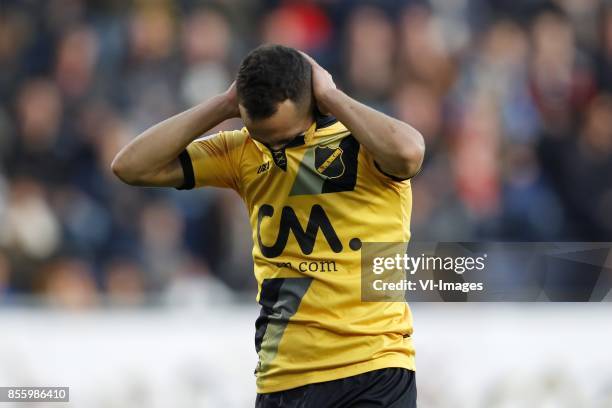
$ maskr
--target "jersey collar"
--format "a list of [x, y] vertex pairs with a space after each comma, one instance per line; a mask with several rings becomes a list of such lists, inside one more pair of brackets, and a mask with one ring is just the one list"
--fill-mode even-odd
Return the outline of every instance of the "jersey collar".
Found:
[[[308, 145], [312, 144], [316, 134], [320, 130], [331, 126], [337, 122], [337, 119], [333, 116], [323, 115], [316, 110], [315, 113], [315, 120], [308, 130], [300, 135], [297, 136], [282, 149], [300, 146], [305, 144]], [[249, 137], [256, 147], [265, 154], [271, 156], [271, 149], [263, 143], [260, 142], [254, 139]], [[248, 129], [243, 126], [242, 132], [249, 135]]]

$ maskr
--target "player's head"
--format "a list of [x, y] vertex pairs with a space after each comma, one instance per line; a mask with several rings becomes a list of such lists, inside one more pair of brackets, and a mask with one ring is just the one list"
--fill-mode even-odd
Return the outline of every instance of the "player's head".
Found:
[[236, 80], [236, 86], [241, 116], [252, 137], [273, 147], [285, 144], [308, 127], [313, 118], [313, 104], [310, 63], [295, 49], [279, 45], [263, 45], [250, 52], [242, 62]]

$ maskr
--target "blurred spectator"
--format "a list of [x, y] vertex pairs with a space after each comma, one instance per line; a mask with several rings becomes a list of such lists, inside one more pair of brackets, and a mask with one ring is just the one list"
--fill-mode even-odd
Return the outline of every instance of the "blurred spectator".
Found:
[[200, 263], [193, 259], [189, 259], [175, 275], [171, 283], [167, 288], [164, 294], [164, 300], [168, 305], [185, 307], [212, 306], [218, 307], [224, 304], [230, 304], [234, 299], [233, 295], [226, 285], [210, 274], [210, 270], [206, 264]]
[[153, 283], [152, 287], [160, 289], [167, 285], [172, 274], [180, 269], [186, 255], [182, 243], [182, 239], [184, 228], [183, 220], [174, 206], [166, 202], [159, 201], [148, 204], [142, 210], [140, 222], [141, 256], [150, 275], [149, 279]]
[[323, 9], [314, 2], [286, 2], [267, 14], [262, 25], [262, 41], [268, 43], [277, 43], [292, 47], [297, 48], [309, 53], [317, 53], [323, 50], [329, 42], [332, 34], [332, 24]]
[[96, 305], [98, 301], [97, 291], [92, 271], [89, 265], [82, 261], [74, 258], [58, 258], [47, 265], [40, 271], [42, 284], [42, 291], [49, 305], [53, 306], [78, 310], [88, 308]]
[[395, 38], [393, 24], [381, 9], [370, 6], [360, 6], [351, 15], [348, 23], [347, 44], [348, 59], [346, 65], [351, 91], [361, 98], [370, 103], [380, 102], [387, 97], [393, 82]]
[[56, 84], [46, 79], [34, 79], [24, 83], [16, 98], [17, 142], [14, 150], [7, 163], [10, 174], [23, 173], [33, 177], [39, 182], [50, 183], [57, 183], [64, 177], [65, 165], [62, 161], [57, 143], [62, 122], [63, 108], [63, 103]]
[[570, 141], [563, 145], [564, 149], [557, 149], [555, 159], [560, 165], [558, 169], [558, 183], [564, 183], [557, 186], [565, 200], [571, 221], [583, 240], [608, 240], [612, 232], [612, 186], [608, 175], [612, 174], [612, 95], [602, 94], [593, 100], [587, 109], [582, 126], [578, 133], [578, 138]]
[[[182, 34], [182, 45], [186, 66], [186, 71], [183, 76], [181, 88], [184, 101], [189, 105], [194, 105], [224, 91], [232, 81], [227, 68], [232, 38], [230, 27], [226, 17], [219, 12], [205, 9], [200, 9], [191, 14], [185, 22]], [[204, 37], [207, 41], [201, 41]]]
[[109, 300], [113, 305], [128, 306], [136, 306], [144, 304], [146, 287], [144, 279], [145, 275], [137, 262], [126, 259], [115, 259], [106, 265], [104, 273], [104, 286]]
[[546, 11], [535, 18], [531, 31], [533, 43], [533, 51], [531, 59], [531, 87], [534, 99], [539, 109], [545, 125], [555, 131], [566, 129], [572, 126], [572, 114], [584, 105], [593, 92], [593, 80], [589, 64], [576, 46], [575, 32], [567, 18], [560, 12]]
[[2, 252], [0, 252], [0, 304], [2, 304], [8, 293], [10, 282], [10, 278], [11, 272], [10, 267], [10, 263], [7, 256]]
[[439, 139], [443, 130], [443, 108], [441, 99], [434, 89], [422, 82], [415, 82], [406, 83], [397, 87], [394, 92], [393, 99], [393, 110], [396, 117], [411, 124], [423, 134], [427, 146], [434, 149], [438, 148]]
[[2, 241], [4, 246], [14, 252], [29, 258], [44, 259], [54, 254], [61, 244], [60, 226], [57, 218], [48, 204], [48, 198], [44, 196], [44, 191], [38, 183], [30, 179], [19, 179], [14, 182], [11, 189], [2, 232]]
[[484, 219], [498, 215], [499, 210], [500, 192], [499, 156], [501, 136], [500, 131], [498, 106], [485, 94], [472, 94], [458, 124], [457, 132], [453, 145], [452, 165], [458, 194], [467, 207], [477, 217]]
[[597, 63], [598, 81], [601, 88], [608, 92], [612, 92], [612, 4], [604, 4], [601, 8], [601, 12], [599, 17], [601, 22], [600, 29], [600, 46], [597, 52], [598, 54]]
[[98, 53], [98, 46], [97, 37], [94, 31], [86, 26], [73, 29], [65, 33], [58, 46], [55, 71], [55, 81], [65, 96], [70, 99], [82, 97], [89, 88], [94, 76], [94, 69], [97, 61]]
[[448, 45], [443, 37], [442, 28], [439, 21], [434, 20], [431, 12], [420, 6], [412, 6], [402, 12], [399, 27], [399, 63], [397, 67], [400, 75], [400, 80], [404, 78], [425, 83], [438, 94], [443, 94], [447, 92], [452, 84], [454, 74], [448, 50]]

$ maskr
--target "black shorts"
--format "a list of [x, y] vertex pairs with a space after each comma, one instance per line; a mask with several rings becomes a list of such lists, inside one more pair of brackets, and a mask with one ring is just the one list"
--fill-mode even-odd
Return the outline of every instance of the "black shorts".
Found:
[[255, 408], [365, 408], [374, 407], [397, 408], [416, 408], [416, 392], [415, 372], [402, 368], [384, 368], [345, 378], [325, 382], [310, 384], [296, 388], [282, 391], [257, 395]]

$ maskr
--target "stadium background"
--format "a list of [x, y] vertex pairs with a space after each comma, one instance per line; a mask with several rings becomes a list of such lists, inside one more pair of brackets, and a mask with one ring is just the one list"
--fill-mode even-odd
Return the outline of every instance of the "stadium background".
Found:
[[[284, 43], [307, 51], [331, 72], [339, 86], [359, 100], [415, 125], [426, 137], [427, 155], [422, 173], [413, 181], [414, 203], [412, 230], [414, 239], [426, 241], [611, 241], [612, 231], [612, 3], [601, 0], [513, 1], [460, 0], [402, 1], [397, 0], [239, 1], [2, 0], [0, 15], [0, 384], [65, 381], [81, 385], [72, 390], [76, 406], [158, 406], [146, 398], [158, 384], [146, 375], [157, 367], [178, 384], [191, 387], [210, 406], [241, 406], [252, 401], [255, 354], [252, 346], [255, 284], [250, 263], [251, 236], [242, 204], [234, 193], [211, 189], [188, 192], [123, 186], [110, 172], [110, 162], [120, 147], [149, 126], [227, 88], [245, 52], [262, 42]], [[452, 401], [460, 396], [468, 406], [612, 406], [611, 308], [604, 305], [442, 305], [415, 305], [420, 395], [422, 407], [464, 406]], [[212, 370], [221, 370], [228, 383], [236, 376], [235, 391], [218, 386]], [[119, 397], [104, 399], [94, 383], [107, 384]], [[123, 383], [113, 379], [124, 362], [132, 361]], [[118, 366], [104, 371], [106, 353], [117, 356]], [[185, 363], [180, 375], [165, 367]], [[130, 360], [134, 348], [141, 349], [142, 359]], [[242, 126], [236, 121], [219, 126], [226, 129]], [[167, 338], [166, 328], [175, 328], [177, 335]], [[15, 368], [30, 360], [28, 370]], [[92, 371], [89, 381], [78, 373]], [[516, 403], [518, 396], [534, 399]]]

